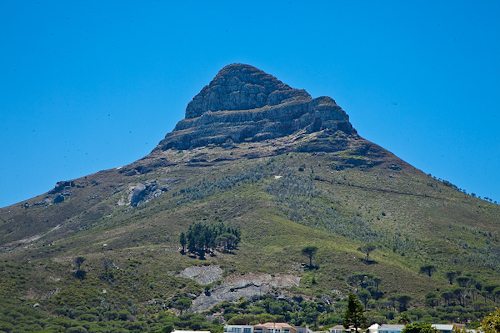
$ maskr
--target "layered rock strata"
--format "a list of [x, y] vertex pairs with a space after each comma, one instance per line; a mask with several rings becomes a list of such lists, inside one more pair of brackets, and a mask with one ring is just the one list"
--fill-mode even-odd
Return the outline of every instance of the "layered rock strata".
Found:
[[314, 132], [329, 129], [335, 131], [339, 130], [349, 134], [357, 134], [350, 123], [347, 115], [330, 97], [321, 97], [313, 99], [305, 90], [294, 89], [272, 76], [252, 66], [243, 64], [232, 64], [223, 68], [210, 83], [201, 90], [187, 106], [185, 119], [179, 122], [173, 131], [167, 134], [165, 138], [159, 143], [155, 150], [165, 150], [170, 148], [181, 149], [188, 149], [212, 144], [221, 145], [233, 142], [260, 141], [286, 136], [300, 130]]

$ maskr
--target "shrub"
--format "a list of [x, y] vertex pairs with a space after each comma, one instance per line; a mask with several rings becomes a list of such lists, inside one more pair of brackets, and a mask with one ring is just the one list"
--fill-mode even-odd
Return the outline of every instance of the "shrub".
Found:
[[87, 329], [81, 326], [76, 326], [78, 327], [71, 327], [65, 331], [67, 332], [65, 333], [86, 333], [88, 332]]

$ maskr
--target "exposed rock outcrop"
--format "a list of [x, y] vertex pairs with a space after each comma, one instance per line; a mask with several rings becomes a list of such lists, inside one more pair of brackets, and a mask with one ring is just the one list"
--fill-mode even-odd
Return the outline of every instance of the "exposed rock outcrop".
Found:
[[202, 285], [207, 285], [216, 281], [223, 277], [223, 270], [219, 266], [213, 265], [207, 266], [193, 266], [185, 268], [178, 276], [187, 278], [192, 279]]
[[155, 150], [165, 150], [170, 148], [181, 149], [188, 149], [213, 144], [226, 146], [247, 141], [261, 141], [285, 136], [304, 129], [309, 133], [327, 129], [335, 131], [340, 130], [347, 134], [357, 134], [350, 123], [347, 115], [330, 97], [321, 97], [313, 99], [305, 90], [294, 89], [280, 81], [276, 78], [252, 66], [241, 64], [232, 64], [223, 68], [210, 83], [201, 90], [187, 106], [185, 119], [179, 122], [173, 131], [167, 134], [164, 140], [159, 143]]
[[52, 194], [64, 192], [71, 192], [71, 188], [76, 186], [74, 181], [59, 181], [61, 182], [57, 182], [54, 188], [47, 193]]
[[128, 198], [130, 206], [134, 207], [144, 203], [146, 203], [153, 199], [158, 197], [168, 190], [168, 186], [161, 184], [155, 180], [151, 180], [153, 181], [149, 181], [142, 183], [140, 183], [131, 189]]
[[298, 287], [300, 284], [300, 277], [291, 275], [280, 275], [272, 276], [268, 274], [260, 274], [248, 273], [241, 276], [232, 276], [228, 277], [218, 285], [217, 285], [208, 293], [203, 294], [194, 299], [191, 310], [194, 312], [201, 312], [209, 309], [218, 303], [225, 301], [233, 301], [241, 297], [251, 299], [256, 296], [261, 296], [274, 290], [289, 287]]

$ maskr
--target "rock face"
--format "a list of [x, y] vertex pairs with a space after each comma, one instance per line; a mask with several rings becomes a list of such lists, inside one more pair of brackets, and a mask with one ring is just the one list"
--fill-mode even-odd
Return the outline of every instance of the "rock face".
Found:
[[216, 281], [223, 277], [223, 270], [219, 266], [213, 265], [208, 266], [193, 266], [185, 268], [178, 276], [187, 278], [192, 279], [202, 285], [207, 285]]
[[168, 187], [164, 185], [159, 183], [155, 180], [137, 184], [130, 192], [128, 199], [130, 203], [130, 206], [135, 207], [141, 204], [146, 203], [153, 199], [158, 197], [168, 190]]
[[281, 274], [281, 275], [272, 276], [269, 274], [262, 274], [246, 273], [248, 274], [237, 276], [230, 276], [226, 278], [219, 284], [214, 286], [209, 293], [202, 294], [193, 300], [191, 310], [194, 312], [200, 312], [205, 311], [211, 308], [216, 304], [226, 301], [231, 302], [243, 297], [250, 299], [261, 296], [264, 294], [270, 293], [278, 288], [295, 287], [299, 287], [301, 278], [297, 276]]
[[177, 124], [174, 130], [166, 135], [165, 139], [160, 142], [154, 150], [165, 150], [170, 148], [181, 149], [188, 149], [203, 146], [210, 144], [221, 145], [233, 142], [238, 143], [248, 141], [260, 141], [289, 135], [300, 130], [312, 132], [328, 129], [335, 131], [340, 130], [347, 134], [357, 134], [350, 123], [347, 115], [330, 97], [321, 97], [313, 99], [305, 90], [294, 89], [280, 81], [276, 78], [252, 66], [243, 64], [232, 64], [223, 68], [210, 83], [201, 90], [187, 106], [185, 118]]

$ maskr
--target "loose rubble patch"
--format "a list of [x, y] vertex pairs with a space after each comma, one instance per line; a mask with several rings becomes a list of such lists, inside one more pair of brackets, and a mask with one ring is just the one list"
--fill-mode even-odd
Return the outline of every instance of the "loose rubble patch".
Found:
[[199, 283], [203, 285], [207, 285], [218, 280], [222, 278], [223, 271], [220, 267], [215, 265], [209, 266], [192, 266], [185, 269], [181, 272], [178, 276], [187, 278], [192, 279]]

